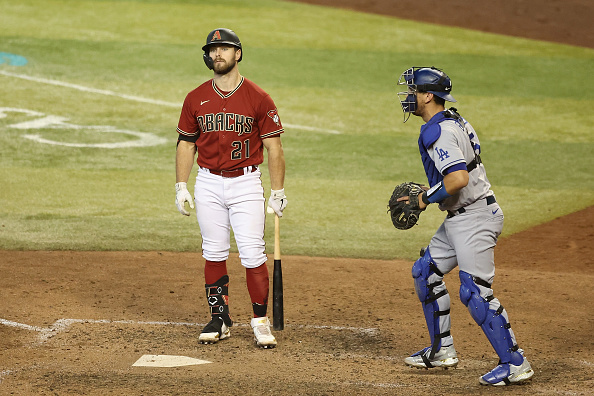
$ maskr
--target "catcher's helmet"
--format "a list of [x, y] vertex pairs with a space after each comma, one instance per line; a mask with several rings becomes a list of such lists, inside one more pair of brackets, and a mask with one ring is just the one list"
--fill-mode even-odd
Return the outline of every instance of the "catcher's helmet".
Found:
[[398, 81], [398, 85], [406, 85], [408, 88], [406, 92], [398, 92], [402, 108], [404, 112], [404, 122], [406, 122], [410, 116], [415, 111], [417, 106], [415, 92], [426, 92], [431, 93], [447, 101], [456, 102], [455, 98], [450, 94], [452, 87], [452, 83], [449, 77], [441, 70], [434, 67], [412, 67], [403, 72]]
[[203, 57], [205, 63], [208, 68], [212, 70], [215, 64], [209, 54], [209, 48], [211, 45], [222, 44], [227, 44], [232, 45], [242, 50], [241, 56], [238, 62], [242, 60], [243, 51], [241, 43], [236, 33], [229, 29], [223, 28], [219, 28], [210, 32], [207, 37], [206, 44], [201, 48], [204, 52]]

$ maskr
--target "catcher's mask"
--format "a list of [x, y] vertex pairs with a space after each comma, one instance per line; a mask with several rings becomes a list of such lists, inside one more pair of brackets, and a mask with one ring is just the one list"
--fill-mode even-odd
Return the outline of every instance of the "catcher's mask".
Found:
[[449, 77], [441, 70], [434, 67], [411, 67], [402, 73], [398, 81], [398, 86], [407, 86], [407, 91], [398, 92], [399, 99], [404, 113], [404, 123], [408, 120], [411, 113], [415, 112], [417, 108], [416, 95], [417, 92], [426, 92], [431, 93], [445, 100], [452, 102], [457, 102], [450, 93], [452, 88], [452, 83]]
[[222, 44], [226, 44], [234, 46], [242, 50], [240, 58], [238, 61], [239, 63], [242, 59], [243, 52], [241, 43], [236, 33], [229, 29], [223, 28], [219, 28], [210, 32], [207, 37], [206, 44], [201, 48], [204, 52], [203, 57], [205, 63], [208, 68], [212, 70], [214, 67], [214, 62], [209, 53], [211, 45]]

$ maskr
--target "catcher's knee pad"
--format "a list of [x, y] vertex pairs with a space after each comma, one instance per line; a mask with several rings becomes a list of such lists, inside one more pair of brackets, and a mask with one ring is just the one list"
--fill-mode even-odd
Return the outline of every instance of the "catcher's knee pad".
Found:
[[225, 275], [213, 284], [205, 284], [206, 295], [211, 315], [214, 316], [220, 316], [229, 328], [232, 324], [229, 313], [228, 298], [228, 291], [229, 279], [228, 275]]
[[424, 314], [430, 335], [432, 344], [431, 358], [441, 347], [441, 340], [446, 337], [450, 336], [450, 298], [444, 283], [442, 281], [444, 274], [439, 271], [431, 256], [428, 247], [419, 259], [413, 264], [412, 271], [416, 292], [419, 299], [422, 302]]
[[[426, 302], [432, 293], [432, 289], [440, 283], [443, 278], [444, 274], [439, 271], [434, 263], [429, 251], [429, 248], [422, 250], [422, 256], [412, 265], [412, 276], [414, 280], [415, 288], [418, 297], [421, 302]], [[431, 280], [435, 282], [430, 283], [430, 278], [436, 278]], [[432, 275], [436, 275], [436, 277], [432, 277]]]
[[489, 302], [481, 296], [479, 287], [475, 282], [474, 277], [470, 274], [460, 270], [459, 275], [461, 281], [460, 292], [460, 298], [463, 304], [468, 307], [468, 309], [472, 317], [479, 326], [482, 326], [487, 316], [487, 312], [489, 308]]
[[[518, 351], [518, 346], [511, 331], [511, 326], [504, 314], [505, 311], [501, 303], [497, 309], [491, 309], [489, 303], [495, 298], [491, 295], [484, 299], [481, 295], [479, 287], [474, 277], [470, 274], [460, 270], [459, 274], [461, 282], [460, 291], [460, 298], [463, 304], [467, 306], [471, 315], [477, 324], [480, 326], [498, 355], [500, 359], [501, 363], [511, 363], [518, 365], [522, 363], [523, 359]], [[487, 287], [487, 282], [483, 287]]]

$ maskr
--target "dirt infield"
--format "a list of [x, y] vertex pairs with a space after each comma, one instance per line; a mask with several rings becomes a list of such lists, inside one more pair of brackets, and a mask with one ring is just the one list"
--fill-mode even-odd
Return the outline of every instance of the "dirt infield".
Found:
[[[216, 345], [198, 345], [197, 334], [207, 320], [202, 279], [203, 261], [199, 253], [135, 252], [44, 252], [0, 251], [0, 394], [5, 395], [249, 395], [253, 394], [338, 395], [477, 395], [591, 395], [594, 384], [592, 285], [594, 281], [594, 206], [501, 240], [496, 250], [497, 272], [493, 289], [510, 314], [512, 326], [536, 373], [529, 384], [501, 389], [481, 387], [477, 378], [494, 367], [498, 358], [458, 298], [459, 281], [455, 271], [445, 277], [452, 299], [452, 330], [461, 362], [457, 369], [430, 371], [409, 369], [401, 359], [428, 344], [428, 336], [410, 275], [411, 262], [283, 256], [286, 330], [275, 332], [280, 345], [274, 350], [259, 350], [254, 344], [249, 325], [250, 308], [244, 272], [235, 254], [229, 261], [231, 306], [236, 325], [232, 329], [232, 337]], [[213, 362], [208, 364], [169, 368], [132, 366], [142, 355], [180, 355]], [[590, 1], [529, 1], [517, 1], [523, 6], [538, 4], [542, 13], [563, 3], [572, 10]], [[354, 7], [357, 2], [377, 8], [382, 1], [340, 0], [341, 5]], [[434, 9], [441, 4], [443, 13], [453, 2], [420, 1], [415, 4], [431, 3]], [[582, 29], [566, 22], [565, 28], [574, 36]], [[547, 20], [559, 24], [565, 8]], [[456, 10], [458, 14], [470, 9], [466, 2]], [[482, 7], [495, 2], [472, 2]], [[509, 18], [509, 23], [517, 25], [516, 18]], [[340, 3], [320, 0], [315, 3]]]
[[[458, 298], [459, 281], [455, 272], [445, 277], [452, 296], [452, 330], [461, 362], [456, 370], [412, 370], [401, 363], [404, 357], [429, 343], [421, 311], [410, 277], [410, 262], [296, 257], [283, 257], [286, 330], [276, 332], [280, 347], [273, 350], [260, 350], [254, 345], [249, 324], [250, 308], [244, 273], [235, 254], [229, 262], [231, 304], [237, 325], [232, 328], [232, 337], [216, 345], [198, 345], [197, 334], [207, 319], [203, 295], [200, 253], [180, 254], [157, 252], [26, 252], [0, 251], [0, 294], [2, 301], [0, 332], [0, 394], [34, 395], [273, 394], [325, 395], [330, 394], [430, 394], [443, 395], [490, 394], [504, 391], [481, 387], [476, 379], [494, 366], [498, 359]], [[512, 395], [589, 395], [594, 384], [592, 285], [594, 281], [592, 254], [594, 207], [501, 240], [496, 252], [498, 264], [495, 291], [509, 312], [512, 325], [536, 372], [532, 383], [513, 387]], [[172, 368], [132, 367], [142, 355], [167, 355], [186, 356], [214, 363]]]

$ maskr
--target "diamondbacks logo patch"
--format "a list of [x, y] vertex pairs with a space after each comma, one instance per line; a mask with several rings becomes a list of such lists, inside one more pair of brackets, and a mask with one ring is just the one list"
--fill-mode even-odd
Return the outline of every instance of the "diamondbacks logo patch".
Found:
[[219, 31], [217, 31], [219, 30], [215, 31], [211, 40], [211, 41], [220, 40], [221, 40], [221, 36]]
[[277, 124], [275, 125], [280, 126], [280, 119], [278, 114], [277, 109], [273, 109], [275, 110], [271, 110], [266, 114]]

